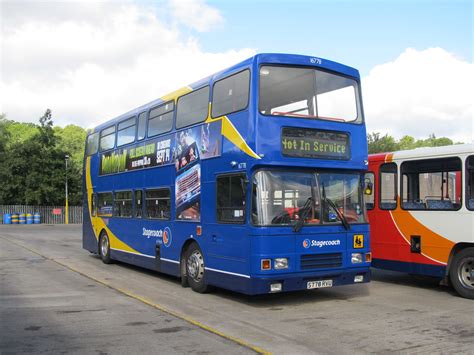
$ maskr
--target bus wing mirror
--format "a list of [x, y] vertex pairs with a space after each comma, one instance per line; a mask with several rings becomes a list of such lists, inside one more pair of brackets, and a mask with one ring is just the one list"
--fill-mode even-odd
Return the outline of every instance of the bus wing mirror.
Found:
[[372, 195], [373, 191], [373, 183], [367, 180], [365, 181], [364, 194], [367, 195]]

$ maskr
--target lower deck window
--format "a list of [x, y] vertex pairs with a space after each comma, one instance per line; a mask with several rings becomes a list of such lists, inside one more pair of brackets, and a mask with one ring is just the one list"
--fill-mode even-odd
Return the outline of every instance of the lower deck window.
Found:
[[91, 196], [91, 208], [92, 216], [95, 217], [97, 216], [97, 196], [94, 192]]
[[401, 166], [402, 182], [402, 208], [412, 210], [458, 210], [461, 206], [461, 188], [462, 184], [461, 171], [461, 160], [456, 157], [454, 158], [430, 159], [404, 162]]
[[153, 190], [148, 190], [145, 192], [146, 200], [146, 214], [147, 218], [169, 220], [170, 218], [170, 189], [155, 189]]
[[116, 192], [115, 197], [114, 212], [114, 216], [119, 217], [128, 217], [128, 218], [132, 216], [132, 192], [130, 191], [122, 191], [120, 192]]
[[100, 217], [112, 217], [113, 213], [113, 196], [112, 192], [109, 192], [105, 193], [98, 193], [97, 196], [98, 201], [97, 204], [98, 210], [97, 215]]
[[142, 214], [143, 200], [143, 194], [141, 190], [135, 190], [134, 195], [134, 217], [137, 218], [142, 218]]
[[467, 177], [466, 186], [466, 200], [467, 208], [470, 210], [474, 210], [474, 156], [469, 156], [466, 161], [466, 173]]
[[396, 209], [397, 205], [397, 165], [394, 163], [387, 163], [380, 166], [380, 173], [379, 204], [380, 209], [385, 210], [392, 210]]

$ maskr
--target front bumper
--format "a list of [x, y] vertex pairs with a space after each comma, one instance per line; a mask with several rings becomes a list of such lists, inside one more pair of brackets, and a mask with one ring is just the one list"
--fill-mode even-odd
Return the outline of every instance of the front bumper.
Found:
[[306, 290], [309, 281], [333, 280], [333, 287], [336, 286], [355, 284], [354, 278], [358, 275], [363, 275], [363, 281], [358, 283], [369, 283], [371, 276], [369, 267], [362, 267], [360, 268], [354, 268], [343, 270], [336, 270], [329, 273], [327, 270], [323, 272], [303, 272], [296, 274], [286, 274], [262, 276], [263, 275], [253, 276], [248, 280], [247, 289], [245, 293], [252, 294], [261, 294], [270, 293], [270, 284], [280, 282], [282, 285], [282, 292]]

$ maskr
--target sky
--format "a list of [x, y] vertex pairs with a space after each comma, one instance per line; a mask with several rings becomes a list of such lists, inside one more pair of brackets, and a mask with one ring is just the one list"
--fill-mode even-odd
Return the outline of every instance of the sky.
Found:
[[445, 136], [457, 141], [474, 142], [474, 126], [473, 5], [471, 0], [426, 1], [422, 0], [400, 1], [285, 0], [194, 0], [46, 1], [0, 0], [0, 111], [10, 119], [25, 122], [36, 122], [48, 107], [52, 110], [55, 124], [62, 126], [69, 124], [91, 127], [258, 53], [271, 52], [304, 54], [329, 59], [357, 68], [361, 73], [364, 108], [368, 131], [393, 135], [396, 139], [408, 134], [420, 139], [433, 133], [438, 137]]

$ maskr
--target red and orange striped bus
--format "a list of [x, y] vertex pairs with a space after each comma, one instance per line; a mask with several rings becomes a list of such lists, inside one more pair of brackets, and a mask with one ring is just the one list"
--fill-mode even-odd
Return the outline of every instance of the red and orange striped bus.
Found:
[[474, 144], [464, 144], [443, 147], [425, 148], [389, 153], [374, 154], [369, 156], [369, 171], [366, 175], [366, 183], [374, 186], [373, 193], [365, 197], [371, 229], [371, 246], [373, 254], [373, 267], [381, 268], [416, 274], [446, 278], [461, 296], [474, 299]]

